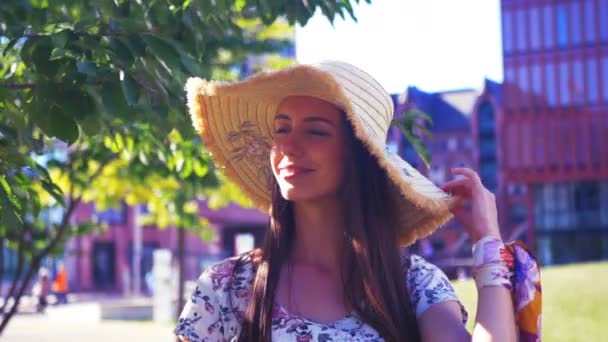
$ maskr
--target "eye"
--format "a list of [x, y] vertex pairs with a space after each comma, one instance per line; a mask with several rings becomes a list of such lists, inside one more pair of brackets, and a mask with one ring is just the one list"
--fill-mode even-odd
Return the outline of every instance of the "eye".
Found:
[[329, 136], [329, 134], [327, 132], [318, 130], [311, 130], [310, 129], [309, 134], [317, 136]]
[[288, 132], [290, 130], [286, 127], [280, 127], [276, 129], [275, 130], [274, 134], [283, 134]]

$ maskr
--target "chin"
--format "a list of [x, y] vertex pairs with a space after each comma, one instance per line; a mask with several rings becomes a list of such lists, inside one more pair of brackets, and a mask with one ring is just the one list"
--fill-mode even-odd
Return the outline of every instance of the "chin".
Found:
[[321, 189], [316, 189], [313, 187], [299, 187], [290, 186], [286, 187], [281, 187], [281, 193], [284, 198], [289, 201], [296, 202], [301, 202], [319, 200], [326, 198], [335, 193], [332, 191], [321, 191]]
[[295, 202], [312, 200], [318, 197], [318, 195], [312, 194], [308, 191], [304, 191], [304, 189], [298, 191], [298, 189], [292, 188], [290, 189], [281, 189], [281, 193], [283, 197], [284, 198], [289, 201]]

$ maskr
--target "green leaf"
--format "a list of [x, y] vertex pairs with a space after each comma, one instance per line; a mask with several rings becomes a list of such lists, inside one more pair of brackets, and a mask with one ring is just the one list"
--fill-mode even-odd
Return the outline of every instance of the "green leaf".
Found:
[[56, 137], [69, 144], [74, 143], [78, 139], [79, 135], [79, 129], [76, 121], [72, 118], [67, 117], [59, 107], [53, 105], [50, 115], [51, 115], [50, 122], [50, 135]]
[[170, 42], [156, 36], [149, 34], [143, 34], [141, 37], [148, 47], [153, 55], [162, 62], [169, 73], [173, 72], [172, 68], [174, 68], [181, 65], [181, 61], [180, 56], [176, 49]]
[[36, 45], [36, 38], [30, 37], [31, 38], [26, 38], [20, 53], [21, 54], [21, 58], [24, 64], [28, 67], [33, 67], [34, 63], [33, 60], [33, 56]]
[[95, 102], [91, 95], [79, 89], [72, 89], [62, 92], [63, 96], [59, 100], [58, 104], [66, 117], [77, 120], [81, 120], [95, 111]]
[[110, 47], [111, 49], [120, 61], [125, 67], [129, 67], [134, 63], [135, 59], [132, 53], [130, 48], [119, 38], [111, 38], [110, 43]]
[[1, 215], [0, 216], [0, 226], [10, 227], [8, 229], [17, 229], [23, 225], [23, 222], [20, 216], [14, 210], [11, 206], [3, 205], [0, 211]]
[[99, 113], [94, 115], [90, 115], [81, 120], [77, 121], [82, 129], [84, 134], [91, 136], [93, 136], [100, 133], [102, 129], [102, 125], [103, 123], [101, 119]]
[[127, 115], [129, 111], [129, 107], [127, 103], [121, 86], [119, 82], [110, 82], [103, 86], [102, 93], [102, 101], [105, 108], [108, 113], [113, 116], [118, 117]]
[[127, 45], [136, 56], [141, 56], [145, 55], [145, 52], [146, 46], [144, 42], [141, 37], [137, 34], [128, 34], [126, 38], [125, 44]]
[[138, 103], [139, 97], [139, 88], [136, 82], [133, 77], [129, 74], [121, 70], [120, 73], [121, 87], [128, 105], [132, 106]]
[[79, 32], [87, 32], [93, 27], [97, 25], [97, 20], [93, 19], [87, 19], [79, 21], [74, 25], [74, 31]]
[[63, 194], [60, 188], [55, 184], [47, 181], [43, 181], [41, 184], [44, 190], [46, 190], [48, 194], [49, 194], [56, 200], [59, 205], [65, 206], [64, 200], [63, 198]]
[[14, 47], [17, 42], [18, 42], [20, 38], [15, 38], [10, 41], [9, 42], [6, 46], [3, 51], [3, 56], [6, 56], [7, 52]]
[[70, 34], [70, 30], [66, 29], [56, 33], [51, 36], [54, 47], [57, 48], [61, 49], [65, 48], [69, 38]]
[[51, 59], [53, 48], [52, 43], [49, 37], [42, 37], [37, 39], [34, 43], [34, 48], [31, 55], [31, 60], [37, 72], [48, 77], [48, 78], [52, 78], [56, 74], [59, 67], [59, 62]]
[[98, 69], [96, 65], [90, 61], [88, 60], [82, 60], [76, 62], [77, 71], [84, 74], [88, 75], [92, 77], [96, 77]]
[[193, 168], [195, 173], [198, 177], [202, 177], [206, 176], [209, 170], [209, 169], [208, 165], [204, 162], [199, 160], [193, 160]]

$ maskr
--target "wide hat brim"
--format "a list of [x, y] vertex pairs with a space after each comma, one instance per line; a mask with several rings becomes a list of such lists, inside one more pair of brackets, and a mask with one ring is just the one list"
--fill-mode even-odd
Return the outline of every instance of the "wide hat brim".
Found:
[[452, 217], [449, 209], [456, 201], [386, 146], [386, 136], [393, 114], [393, 104], [388, 95], [376, 81], [363, 71], [343, 62], [324, 62], [314, 65], [297, 65], [278, 71], [261, 73], [239, 82], [210, 82], [200, 78], [190, 78], [186, 85], [188, 105], [193, 123], [217, 164], [231, 181], [235, 182], [260, 210], [268, 214], [271, 206], [272, 176], [269, 159], [275, 114], [280, 102], [287, 96], [311, 96], [333, 103], [343, 110], [352, 124], [356, 137], [361, 140], [380, 165], [387, 173], [394, 187], [393, 200], [398, 202], [399, 241], [401, 245], [409, 245], [417, 239], [428, 235]]

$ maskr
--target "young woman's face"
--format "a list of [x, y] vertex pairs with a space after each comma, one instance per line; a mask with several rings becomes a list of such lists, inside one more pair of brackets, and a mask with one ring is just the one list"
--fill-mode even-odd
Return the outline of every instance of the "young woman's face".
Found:
[[279, 106], [274, 121], [274, 136], [270, 159], [273, 173], [278, 183], [282, 195], [286, 200], [295, 201], [306, 201], [336, 196], [342, 184], [344, 159], [344, 145], [345, 134], [342, 122], [342, 113], [333, 105], [320, 99], [303, 96], [286, 97]]

